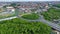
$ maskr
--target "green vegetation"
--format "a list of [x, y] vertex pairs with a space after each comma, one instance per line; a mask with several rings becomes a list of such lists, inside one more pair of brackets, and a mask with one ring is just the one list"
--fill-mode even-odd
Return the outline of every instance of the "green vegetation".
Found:
[[13, 6], [14, 8], [18, 5], [15, 3], [11, 3], [11, 5], [6, 5], [2, 7], [5, 8], [8, 6]]
[[15, 18], [15, 19], [3, 21], [0, 22], [0, 34], [50, 34], [51, 30], [51, 28], [45, 24], [44, 24], [41, 22], [28, 22], [28, 21], [17, 18]]
[[34, 20], [39, 18], [39, 15], [34, 13], [31, 14], [23, 15], [22, 18]]
[[41, 13], [44, 17], [46, 20], [52, 21], [53, 19], [57, 19], [56, 20], [60, 18], [60, 10], [58, 9], [50, 8], [47, 12], [43, 12]]
[[9, 5], [5, 5], [5, 6], [2, 7], [5, 8]]
[[57, 5], [52, 5], [59, 8], [60, 8], [60, 4], [55, 4]]
[[16, 8], [17, 4], [15, 3], [13, 3], [9, 6], [14, 6], [12, 7]]

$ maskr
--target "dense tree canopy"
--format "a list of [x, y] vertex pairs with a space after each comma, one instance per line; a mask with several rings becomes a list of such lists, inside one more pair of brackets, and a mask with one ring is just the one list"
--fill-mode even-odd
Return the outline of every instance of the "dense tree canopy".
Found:
[[12, 4], [8, 6], [13, 6], [15, 9], [17, 5], [16, 3], [10, 3]]
[[60, 10], [58, 9], [50, 8], [47, 12], [43, 12], [41, 13], [44, 17], [47, 21], [48, 20], [52, 21], [54, 19], [59, 19], [60, 17]]
[[5, 5], [5, 6], [2, 7], [5, 8], [9, 5]]
[[0, 34], [50, 34], [51, 30], [51, 28], [50, 27], [46, 25], [41, 22], [28, 22], [28, 21], [17, 18], [15, 19], [3, 21], [0, 22]]
[[59, 8], [60, 8], [60, 4], [55, 4], [57, 5], [52, 5]]

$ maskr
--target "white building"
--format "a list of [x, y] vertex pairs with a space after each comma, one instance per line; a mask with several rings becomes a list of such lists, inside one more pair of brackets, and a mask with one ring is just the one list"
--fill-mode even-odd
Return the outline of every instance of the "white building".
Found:
[[10, 11], [8, 12], [13, 11], [14, 13], [15, 10], [16, 9], [11, 6], [8, 7], [6, 7], [7, 11]]

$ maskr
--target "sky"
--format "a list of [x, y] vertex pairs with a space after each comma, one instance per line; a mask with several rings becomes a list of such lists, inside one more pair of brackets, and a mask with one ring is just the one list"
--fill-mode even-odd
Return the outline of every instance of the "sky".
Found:
[[60, 1], [60, 0], [0, 0], [0, 2], [3, 1], [7, 2], [14, 1]]

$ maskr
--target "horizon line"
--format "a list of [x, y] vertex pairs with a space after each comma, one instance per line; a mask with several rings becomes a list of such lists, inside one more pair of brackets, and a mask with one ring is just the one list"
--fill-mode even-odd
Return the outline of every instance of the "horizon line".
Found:
[[[43, 1], [0, 1], [1, 2], [45, 2]], [[51, 1], [44, 1], [47, 2], [53, 2]], [[60, 2], [60, 1], [53, 1], [56, 2]]]

